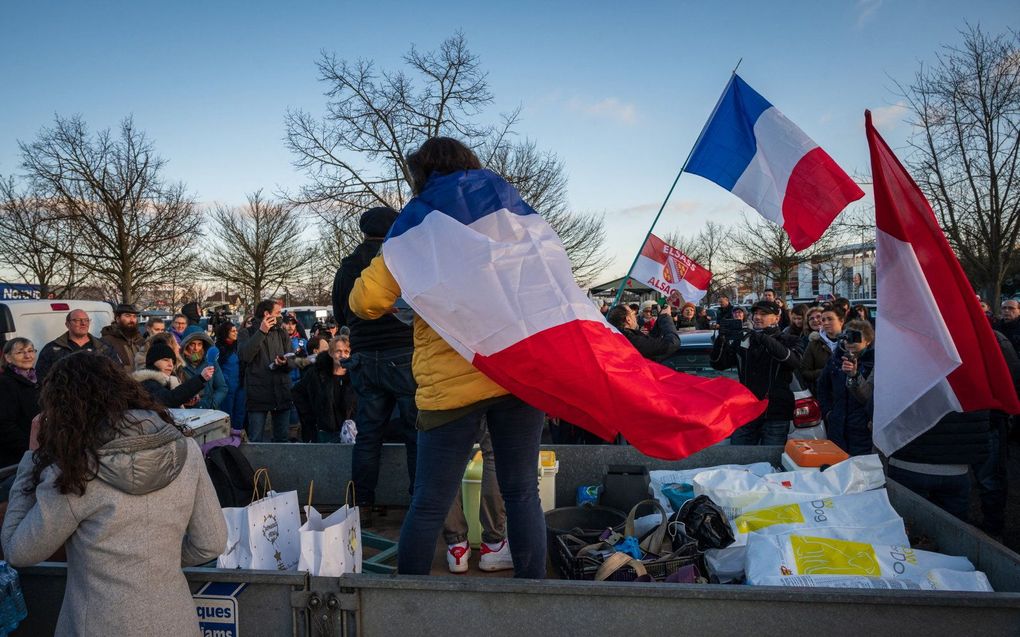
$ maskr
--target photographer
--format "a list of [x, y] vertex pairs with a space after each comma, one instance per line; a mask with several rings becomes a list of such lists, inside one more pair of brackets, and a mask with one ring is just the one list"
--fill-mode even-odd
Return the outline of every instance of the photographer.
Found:
[[660, 310], [659, 317], [669, 320], [655, 320], [655, 326], [649, 335], [642, 334], [638, 327], [637, 313], [631, 308], [625, 305], [616, 305], [608, 312], [606, 318], [608, 322], [619, 330], [639, 352], [644, 357], [654, 361], [661, 361], [677, 351], [680, 345], [680, 339], [674, 322], [671, 317], [671, 307], [667, 305]]
[[785, 445], [793, 415], [794, 399], [790, 386], [793, 372], [799, 367], [801, 354], [797, 338], [781, 333], [778, 325], [781, 311], [777, 303], [762, 300], [752, 307], [752, 329], [747, 330], [737, 318], [721, 321], [720, 332], [715, 341], [711, 358], [712, 367], [718, 371], [737, 367], [740, 382], [760, 399], [766, 398], [770, 401], [767, 410], [762, 416], [734, 431], [730, 438], [732, 445]]
[[256, 308], [253, 322], [257, 327], [246, 340], [238, 346], [238, 356], [245, 366], [244, 381], [246, 396], [247, 421], [246, 426], [249, 441], [261, 442], [268, 414], [272, 414], [272, 439], [275, 443], [288, 441], [289, 416], [292, 405], [290, 371], [293, 367], [293, 351], [290, 338], [280, 325], [280, 306], [271, 300], [262, 300]]
[[864, 455], [872, 452], [872, 439], [870, 425], [872, 418], [872, 375], [874, 368], [874, 330], [869, 322], [864, 320], [852, 320], [837, 338], [837, 348], [824, 368], [817, 382], [818, 396], [829, 439], [851, 455]]

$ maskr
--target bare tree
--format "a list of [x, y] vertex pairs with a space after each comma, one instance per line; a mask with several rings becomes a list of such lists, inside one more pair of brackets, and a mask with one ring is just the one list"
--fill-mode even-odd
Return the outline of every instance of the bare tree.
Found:
[[836, 242], [834, 232], [831, 228], [813, 245], [800, 252], [795, 251], [785, 230], [780, 226], [757, 216], [750, 218], [745, 213], [740, 224], [732, 233], [728, 241], [735, 248], [733, 257], [736, 268], [744, 273], [749, 278], [751, 287], [760, 294], [769, 279], [777, 293], [784, 296], [789, 293], [790, 283], [801, 264], [809, 263], [830, 252]]
[[498, 125], [480, 125], [475, 120], [493, 99], [478, 57], [468, 49], [464, 34], [458, 33], [442, 42], [437, 50], [424, 52], [413, 47], [403, 58], [408, 71], [378, 71], [371, 62], [339, 60], [335, 54], [323, 52], [317, 64], [320, 78], [327, 86], [327, 111], [321, 119], [303, 111], [289, 111], [286, 116], [286, 144], [295, 156], [294, 163], [311, 180], [297, 193], [287, 197], [294, 203], [309, 206], [329, 225], [337, 250], [330, 254], [331, 261], [349, 247], [349, 218], [372, 206], [387, 205], [399, 210], [412, 194], [406, 156], [431, 137], [443, 135], [456, 137], [475, 150], [484, 165], [505, 177], [539, 213], [543, 214], [558, 233], [570, 256], [575, 277], [585, 283], [606, 266], [604, 220], [600, 215], [569, 212], [566, 205], [566, 178], [562, 163], [554, 154], [540, 151], [532, 141], [515, 141], [513, 131], [520, 109], [504, 115]]
[[[201, 223], [198, 209], [182, 183], [168, 183], [162, 176], [166, 161], [155, 154], [153, 146], [144, 133], [136, 129], [131, 118], [124, 119], [116, 135], [105, 129], [92, 136], [81, 117], [64, 118], [57, 116], [53, 128], [44, 128], [33, 143], [19, 142], [23, 168], [34, 191], [52, 203], [56, 211], [53, 218], [65, 224], [64, 234], [45, 240], [46, 248], [73, 262], [84, 272], [113, 289], [123, 302], [133, 302], [137, 290], [167, 280], [170, 274], [194, 258], [191, 248]], [[76, 241], [67, 243], [66, 236], [73, 236]]]
[[909, 166], [938, 215], [941, 224], [976, 288], [988, 297], [996, 299], [1015, 255], [1020, 227], [1020, 33], [1013, 31], [993, 37], [970, 25], [963, 33], [963, 45], [943, 47], [934, 65], [920, 68], [909, 87], [899, 89], [909, 105], [916, 132], [910, 142], [913, 151]]
[[80, 269], [76, 267], [74, 260], [49, 247], [58, 243], [64, 243], [66, 250], [72, 253], [75, 240], [73, 233], [67, 231], [67, 224], [59, 218], [52, 201], [34, 194], [25, 189], [19, 189], [13, 177], [0, 180], [0, 232], [4, 237], [4, 241], [0, 242], [0, 263], [10, 268], [26, 283], [38, 285], [41, 298], [47, 298], [51, 293], [62, 298], [71, 295], [78, 280]]
[[208, 246], [208, 257], [205, 266], [207, 274], [216, 279], [233, 284], [245, 303], [250, 305], [257, 302], [266, 294], [273, 294], [296, 278], [295, 272], [302, 264], [307, 254], [301, 240], [301, 217], [292, 205], [265, 199], [260, 190], [248, 195], [246, 206], [239, 208], [219, 206], [212, 211], [211, 232], [216, 241]]

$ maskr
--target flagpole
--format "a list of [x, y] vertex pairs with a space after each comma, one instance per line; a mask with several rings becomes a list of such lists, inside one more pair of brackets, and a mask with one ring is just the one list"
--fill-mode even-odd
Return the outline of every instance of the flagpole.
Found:
[[713, 119], [735, 76], [742, 59], [741, 57], [731, 73], [731, 77], [724, 88], [698, 137], [692, 146], [653, 221], [640, 245], [640, 247], [618, 289], [616, 296], [612, 305], [619, 305], [624, 288], [636, 263], [656, 224], [675, 189], [680, 178], [686, 169], [689, 161], [705, 133], [708, 125]]

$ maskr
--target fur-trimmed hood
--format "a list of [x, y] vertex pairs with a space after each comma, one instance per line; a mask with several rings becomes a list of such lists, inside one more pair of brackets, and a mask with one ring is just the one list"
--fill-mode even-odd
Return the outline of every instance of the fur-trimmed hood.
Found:
[[165, 387], [172, 390], [180, 384], [180, 380], [176, 376], [172, 375], [168, 376], [156, 370], [143, 369], [133, 372], [132, 377], [141, 384], [147, 381], [154, 381]]

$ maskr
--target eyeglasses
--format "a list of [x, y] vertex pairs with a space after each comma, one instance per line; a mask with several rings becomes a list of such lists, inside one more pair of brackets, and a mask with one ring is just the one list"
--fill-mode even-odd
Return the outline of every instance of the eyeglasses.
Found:
[[82, 324], [88, 324], [92, 321], [88, 318], [79, 318], [75, 319], [69, 319], [68, 321], [69, 323]]
[[25, 349], [17, 351], [11, 353], [12, 356], [27, 356], [36, 354], [36, 349]]

